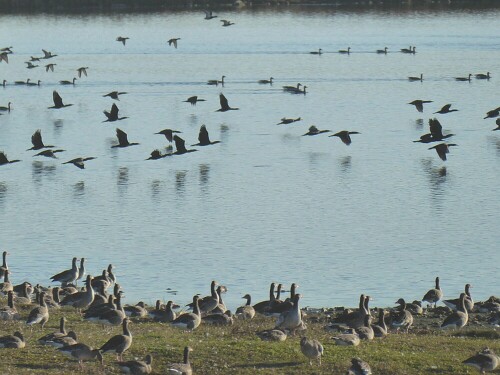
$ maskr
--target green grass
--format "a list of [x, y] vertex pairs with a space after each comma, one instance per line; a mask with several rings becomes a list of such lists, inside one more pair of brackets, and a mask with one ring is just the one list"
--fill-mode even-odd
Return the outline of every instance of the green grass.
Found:
[[[156, 323], [145, 320], [133, 322], [130, 327], [133, 335], [132, 348], [124, 354], [125, 360], [142, 359], [148, 353], [153, 354], [153, 368], [155, 374], [164, 374], [168, 363], [182, 362], [182, 350], [187, 344], [194, 349], [190, 358], [195, 374], [344, 374], [352, 357], [359, 357], [370, 363], [374, 374], [395, 375], [410, 374], [472, 374], [475, 370], [460, 363], [483, 347], [489, 347], [500, 354], [500, 335], [491, 328], [482, 328], [476, 325], [457, 332], [425, 329], [415, 329], [416, 333], [404, 334], [390, 334], [387, 338], [362, 343], [357, 347], [337, 347], [331, 338], [334, 334], [324, 331], [324, 319], [308, 318], [307, 336], [320, 340], [326, 349], [322, 366], [310, 365], [299, 349], [300, 336], [290, 337], [284, 342], [277, 343], [261, 341], [254, 332], [274, 327], [274, 319], [259, 317], [251, 321], [236, 321], [231, 327], [215, 327], [203, 325], [193, 332], [182, 331], [165, 324]], [[76, 331], [79, 341], [98, 348], [113, 335], [121, 333], [121, 327], [103, 328], [99, 325], [83, 321], [71, 308], [58, 311], [52, 310], [49, 322], [43, 331], [38, 325], [31, 331], [22, 321], [8, 322], [0, 321], [0, 335], [10, 334], [17, 330], [23, 331], [27, 341], [25, 349], [0, 349], [0, 374], [44, 374], [56, 372], [64, 374], [80, 373], [77, 362], [69, 359], [51, 347], [39, 345], [36, 340], [45, 334], [58, 330], [59, 318], [64, 314], [68, 320], [67, 329]], [[114, 374], [119, 373], [114, 354], [104, 354], [104, 369], [96, 362], [85, 363], [84, 374]], [[28, 315], [29, 309], [22, 312], [23, 319]]]

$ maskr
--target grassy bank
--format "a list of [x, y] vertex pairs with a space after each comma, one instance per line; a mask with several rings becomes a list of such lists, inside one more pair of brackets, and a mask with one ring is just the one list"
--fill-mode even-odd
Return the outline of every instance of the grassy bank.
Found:
[[[384, 339], [377, 339], [371, 342], [363, 342], [357, 347], [337, 347], [331, 338], [334, 334], [323, 329], [328, 320], [327, 314], [310, 314], [306, 318], [308, 327], [306, 335], [321, 341], [325, 349], [322, 366], [310, 365], [299, 349], [300, 336], [290, 337], [284, 342], [263, 342], [255, 335], [256, 331], [274, 328], [274, 318], [257, 317], [251, 321], [235, 321], [234, 326], [218, 327], [203, 325], [193, 332], [185, 332], [172, 327], [168, 324], [155, 323], [148, 320], [133, 320], [130, 328], [133, 335], [132, 348], [124, 354], [124, 360], [141, 359], [150, 352], [153, 356], [153, 374], [164, 374], [168, 363], [181, 362], [183, 346], [189, 345], [194, 349], [191, 359], [195, 374], [344, 374], [352, 357], [359, 357], [370, 363], [374, 374], [420, 374], [472, 374], [476, 371], [460, 363], [484, 347], [489, 347], [500, 354], [500, 333], [490, 327], [484, 326], [481, 318], [472, 314], [470, 325], [461, 331], [442, 331], [436, 328], [442, 320], [440, 315], [417, 319], [417, 326], [407, 334], [391, 334]], [[38, 344], [37, 339], [45, 334], [58, 330], [59, 318], [63, 315], [68, 319], [67, 329], [76, 331], [79, 341], [98, 348], [113, 335], [121, 333], [121, 327], [103, 328], [99, 325], [83, 321], [73, 309], [66, 308], [59, 310], [52, 310], [50, 319], [43, 330], [38, 326], [31, 331], [22, 321], [0, 321], [0, 336], [19, 330], [26, 336], [26, 347], [22, 349], [0, 349], [0, 374], [43, 374], [58, 372], [66, 374], [81, 373], [76, 362], [65, 357], [54, 348]], [[104, 368], [96, 362], [85, 363], [84, 374], [112, 374], [119, 373], [114, 354], [104, 354]], [[29, 313], [30, 307], [20, 311], [24, 319]]]

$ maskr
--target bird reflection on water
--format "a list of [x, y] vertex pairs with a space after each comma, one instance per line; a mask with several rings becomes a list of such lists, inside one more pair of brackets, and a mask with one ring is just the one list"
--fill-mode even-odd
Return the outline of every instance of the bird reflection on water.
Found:
[[37, 184], [41, 184], [43, 176], [44, 177], [51, 177], [55, 175], [56, 167], [54, 164], [45, 164], [44, 162], [40, 161], [33, 161], [32, 166], [32, 177], [33, 181]]
[[202, 192], [206, 193], [208, 189], [208, 186], [210, 174], [210, 165], [208, 164], [200, 164], [199, 167], [199, 184]]
[[414, 124], [415, 130], [422, 131], [424, 127], [424, 120], [422, 119], [416, 119], [414, 122]]
[[2, 182], [0, 182], [0, 206], [4, 204], [8, 191], [8, 186], [6, 183]]
[[73, 197], [76, 198], [80, 198], [84, 196], [85, 194], [85, 185], [84, 181], [79, 181], [72, 186], [73, 188]]
[[177, 171], [175, 175], [175, 186], [176, 194], [180, 197], [184, 196], [186, 185], [186, 179], [187, 171]]
[[127, 192], [129, 181], [129, 169], [126, 167], [120, 167], [118, 171], [117, 177], [117, 181], [118, 193], [123, 194]]
[[340, 169], [342, 173], [346, 173], [350, 171], [352, 164], [352, 157], [349, 155], [348, 155], [338, 159], [339, 163]]
[[436, 167], [431, 159], [422, 159], [421, 162], [424, 171], [427, 176], [429, 182], [429, 186], [431, 195], [431, 199], [433, 200], [432, 207], [436, 208], [439, 212], [443, 212], [442, 201], [445, 196], [445, 188], [449, 183], [447, 182], [449, 178], [446, 166]]

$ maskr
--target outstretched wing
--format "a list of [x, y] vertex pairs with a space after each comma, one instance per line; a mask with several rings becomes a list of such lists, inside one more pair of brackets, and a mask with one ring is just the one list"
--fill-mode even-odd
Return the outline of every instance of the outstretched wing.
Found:
[[118, 114], [119, 110], [116, 104], [113, 104], [110, 112], [110, 116], [113, 118], [118, 118]]
[[61, 96], [59, 95], [57, 91], [54, 90], [53, 93], [53, 97], [54, 107], [59, 108], [64, 106]]
[[177, 152], [180, 153], [188, 152], [185, 146], [185, 142], [183, 139], [176, 135], [174, 135], [173, 139], [175, 143]]
[[227, 98], [221, 93], [220, 96], [220, 101], [221, 109], [222, 111], [226, 111], [230, 109]]
[[39, 129], [35, 131], [31, 138], [31, 141], [35, 149], [43, 148], [44, 146], [42, 139], [41, 132], [41, 130]]
[[0, 152], [0, 165], [9, 163], [9, 162], [4, 152]]
[[442, 130], [442, 126], [439, 121], [435, 118], [433, 119], [429, 119], [429, 124], [430, 132], [434, 138], [441, 138], [443, 137]]
[[118, 139], [120, 145], [127, 145], [129, 144], [128, 140], [127, 135], [125, 132], [118, 128], [116, 128], [116, 135]]
[[200, 128], [198, 139], [201, 146], [202, 145], [210, 144], [210, 141], [208, 132], [205, 125], [202, 125]]

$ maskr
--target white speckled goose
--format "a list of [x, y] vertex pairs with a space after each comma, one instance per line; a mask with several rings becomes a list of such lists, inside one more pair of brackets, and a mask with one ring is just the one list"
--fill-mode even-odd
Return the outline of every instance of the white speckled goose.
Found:
[[299, 301], [301, 296], [300, 294], [296, 294], [294, 298], [293, 303], [294, 304], [293, 308], [288, 311], [281, 314], [277, 320], [276, 324], [275, 329], [286, 329], [290, 330], [293, 335], [295, 330], [301, 326], [302, 321], [300, 309], [299, 305]]
[[45, 324], [49, 319], [49, 312], [47, 306], [45, 302], [45, 292], [42, 292], [39, 299], [40, 305], [32, 310], [31, 311], [28, 318], [26, 322], [27, 325], [31, 326], [34, 324], [40, 323], [42, 328], [42, 330]]
[[245, 319], [252, 319], [255, 315], [255, 310], [253, 306], [251, 306], [251, 298], [250, 294], [246, 294], [246, 295], [241, 298], [243, 298], [247, 300], [246, 304], [243, 306], [238, 307], [235, 314], [238, 318]]

